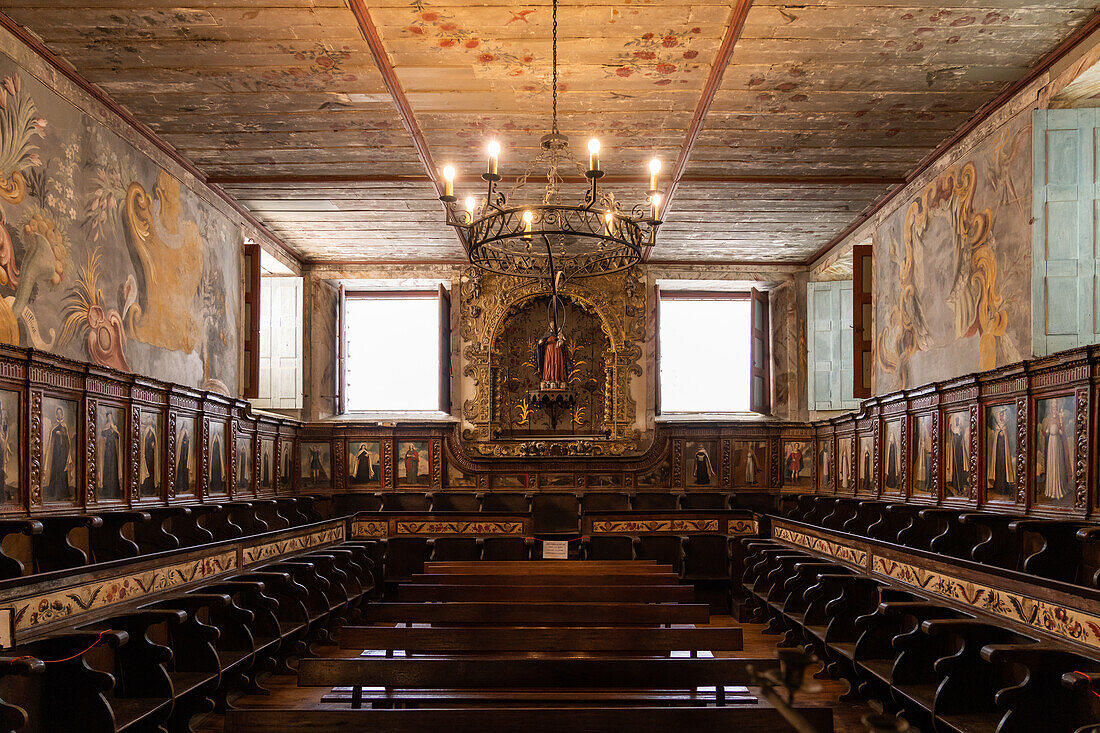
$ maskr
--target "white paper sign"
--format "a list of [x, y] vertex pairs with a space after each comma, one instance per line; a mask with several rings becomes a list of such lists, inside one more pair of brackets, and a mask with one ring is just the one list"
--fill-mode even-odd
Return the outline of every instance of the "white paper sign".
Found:
[[543, 559], [568, 559], [569, 548], [568, 547], [568, 541], [543, 541]]

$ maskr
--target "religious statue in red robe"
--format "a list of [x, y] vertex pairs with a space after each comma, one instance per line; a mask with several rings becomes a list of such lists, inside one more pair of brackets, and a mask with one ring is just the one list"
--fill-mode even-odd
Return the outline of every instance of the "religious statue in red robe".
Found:
[[545, 390], [562, 390], [566, 388], [566, 381], [568, 354], [568, 349], [563, 334], [552, 317], [547, 333], [537, 343], [537, 363], [540, 367], [541, 380], [540, 389]]

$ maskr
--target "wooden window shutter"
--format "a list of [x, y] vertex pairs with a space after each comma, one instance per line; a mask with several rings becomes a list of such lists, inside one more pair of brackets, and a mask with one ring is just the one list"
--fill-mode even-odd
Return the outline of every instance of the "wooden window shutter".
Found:
[[345, 286], [340, 283], [339, 290], [337, 325], [337, 365], [338, 393], [337, 398], [339, 414], [345, 414], [347, 405], [346, 400], [347, 387], [346, 370], [346, 305], [347, 299]]
[[751, 325], [750, 386], [750, 409], [761, 414], [770, 414], [770, 352], [769, 299], [768, 293], [754, 288], [751, 292], [751, 309], [750, 313]]
[[852, 299], [853, 313], [853, 377], [854, 381], [852, 395], [856, 399], [871, 397], [872, 343], [872, 319], [873, 245], [855, 245], [852, 252], [853, 262], [853, 295]]
[[654, 415], [661, 415], [661, 382], [660, 378], [661, 370], [660, 347], [660, 286], [655, 284], [653, 289], [654, 297], [654, 324], [653, 333], [654, 343], [653, 347], [654, 353]]
[[450, 415], [451, 409], [451, 307], [449, 291], [441, 284], [438, 286], [440, 330], [439, 399], [440, 403], [439, 410]]
[[246, 328], [242, 350], [245, 364], [242, 395], [247, 399], [259, 397], [260, 325], [260, 293], [261, 249], [258, 244], [247, 241], [244, 245], [244, 320]]

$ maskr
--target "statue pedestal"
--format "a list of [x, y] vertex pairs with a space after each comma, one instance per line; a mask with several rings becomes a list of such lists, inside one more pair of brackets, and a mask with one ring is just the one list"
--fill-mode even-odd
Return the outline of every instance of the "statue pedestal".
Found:
[[577, 402], [576, 394], [571, 390], [565, 388], [563, 383], [560, 388], [546, 388], [546, 385], [556, 385], [561, 383], [541, 382], [541, 389], [528, 391], [528, 401], [531, 408], [537, 408], [547, 410], [551, 420], [551, 427], [556, 429], [558, 420], [562, 413], [573, 409]]

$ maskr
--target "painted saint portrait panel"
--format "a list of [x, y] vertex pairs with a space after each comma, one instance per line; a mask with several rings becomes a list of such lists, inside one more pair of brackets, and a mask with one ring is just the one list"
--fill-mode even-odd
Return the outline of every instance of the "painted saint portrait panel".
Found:
[[876, 492], [876, 481], [874, 475], [873, 453], [874, 449], [874, 438], [872, 434], [861, 434], [859, 438], [859, 446], [857, 472], [857, 493], [872, 494]]
[[96, 446], [97, 494], [100, 501], [118, 501], [124, 499], [125, 483], [125, 439], [126, 432], [125, 413], [123, 408], [101, 403], [97, 405], [95, 430], [97, 435]]
[[163, 435], [163, 418], [158, 412], [142, 410], [140, 414], [139, 447], [140, 454], [139, 469], [139, 497], [144, 498], [155, 498], [160, 496], [162, 487]]
[[814, 480], [814, 462], [812, 442], [808, 440], [800, 441], [783, 441], [781, 457], [781, 469], [783, 477], [783, 487], [788, 488], [812, 488]]
[[854, 487], [852, 457], [852, 441], [850, 437], [846, 436], [838, 439], [837, 444], [837, 487], [838, 491], [847, 492], [851, 492]]
[[430, 481], [430, 459], [427, 441], [402, 441], [398, 443], [397, 456], [398, 471], [397, 471], [398, 483], [402, 485], [427, 485]]
[[291, 482], [292, 468], [292, 454], [290, 441], [284, 439], [280, 444], [280, 451], [278, 479], [279, 487], [288, 488]]
[[0, 390], [0, 502], [4, 505], [22, 505], [21, 469], [20, 394], [12, 390]]
[[1016, 404], [987, 405], [985, 412], [985, 483], [987, 500], [1016, 500], [1017, 410]]
[[1034, 438], [1035, 452], [1035, 503], [1056, 506], [1072, 506], [1075, 498], [1075, 480], [1073, 456], [1075, 429], [1074, 396], [1065, 396], [1036, 400], [1036, 434]]
[[925, 414], [912, 417], [912, 442], [913, 446], [912, 463], [912, 491], [914, 495], [930, 495], [936, 486], [933, 463], [933, 415]]
[[300, 457], [301, 487], [306, 488], [319, 488], [332, 486], [331, 444], [327, 442], [303, 442], [300, 446]]
[[260, 446], [259, 488], [264, 491], [271, 491], [274, 487], [273, 481], [274, 473], [273, 456], [274, 458], [274, 440], [270, 438], [262, 438]]
[[732, 446], [732, 486], [737, 487], [766, 487], [766, 479], [765, 470], [767, 454], [766, 441], [733, 441]]
[[208, 494], [213, 495], [225, 495], [228, 490], [227, 463], [226, 424], [220, 421], [211, 421], [209, 425], [209, 450], [207, 484]]
[[349, 441], [348, 450], [348, 485], [357, 487], [362, 486], [379, 486], [381, 482], [381, 450], [380, 441]]
[[235, 441], [236, 481], [236, 492], [241, 493], [252, 493], [253, 457], [252, 440], [251, 436], [238, 436]]
[[832, 456], [832, 440], [824, 440], [818, 443], [818, 466], [819, 486], [821, 490], [826, 491], [832, 490], [832, 479], [833, 475]]
[[884, 433], [882, 463], [883, 469], [883, 483], [887, 493], [897, 493], [903, 490], [902, 481], [902, 465], [901, 446], [902, 420], [898, 419], [884, 422]]
[[684, 446], [684, 459], [685, 463], [684, 482], [686, 486], [717, 486], [720, 480], [717, 471], [716, 459], [717, 455], [716, 441], [697, 441], [687, 440]]
[[176, 455], [175, 474], [171, 477], [174, 492], [176, 496], [186, 496], [193, 495], [195, 490], [197, 450], [196, 438], [198, 434], [197, 421], [194, 416], [186, 415], [178, 415], [176, 421], [175, 451]]
[[77, 487], [79, 479], [77, 472], [77, 402], [47, 396], [42, 403], [43, 450], [41, 482], [42, 498], [45, 503], [77, 503]]
[[944, 422], [945, 426], [943, 444], [945, 497], [965, 497], [969, 495], [969, 481], [971, 440], [969, 411], [962, 410], [946, 413]]

